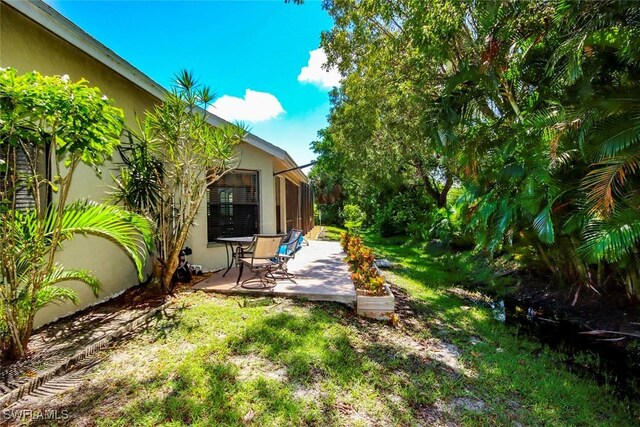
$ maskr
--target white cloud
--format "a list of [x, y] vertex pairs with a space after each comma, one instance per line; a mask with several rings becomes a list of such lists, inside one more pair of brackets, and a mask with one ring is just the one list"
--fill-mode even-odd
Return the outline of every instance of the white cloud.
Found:
[[335, 86], [339, 86], [341, 77], [339, 72], [336, 68], [332, 68], [329, 70], [324, 69], [323, 65], [327, 62], [327, 58], [326, 54], [322, 48], [319, 48], [310, 52], [310, 57], [307, 66], [302, 67], [298, 79], [299, 82], [311, 83], [319, 86], [323, 88], [331, 88]]
[[275, 118], [281, 114], [286, 113], [282, 106], [276, 97], [269, 93], [255, 91], [247, 88], [243, 99], [241, 98], [225, 95], [216, 100], [213, 105], [208, 108], [210, 112], [223, 118], [229, 121], [242, 121], [255, 123], [256, 122], [266, 121]]

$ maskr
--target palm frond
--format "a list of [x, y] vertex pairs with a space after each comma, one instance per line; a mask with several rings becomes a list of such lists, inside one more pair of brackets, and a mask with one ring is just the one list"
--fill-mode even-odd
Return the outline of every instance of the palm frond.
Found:
[[555, 237], [554, 226], [551, 215], [551, 205], [547, 205], [535, 218], [533, 224], [534, 229], [538, 236], [541, 241], [547, 244], [551, 244], [555, 242]]
[[623, 195], [625, 186], [628, 180], [628, 175], [634, 176], [640, 168], [640, 146], [636, 149], [625, 156], [617, 156], [595, 164], [596, 168], [588, 173], [583, 180], [583, 187], [588, 193], [587, 197], [593, 211], [598, 211], [609, 214], [613, 211], [616, 199], [620, 199]]
[[127, 142], [122, 144], [118, 149], [122, 159], [122, 164], [119, 177], [114, 177], [115, 186], [112, 192], [112, 200], [116, 203], [123, 202], [125, 207], [138, 213], [146, 214], [159, 204], [161, 198], [162, 182], [164, 178], [163, 165], [159, 158], [154, 154], [153, 139], [138, 119], [138, 131], [127, 130]]
[[71, 281], [79, 281], [88, 285], [97, 298], [101, 286], [100, 282], [90, 271], [83, 269], [64, 268], [62, 265], [56, 264], [49, 275], [47, 275], [42, 283], [42, 287], [53, 286], [62, 282]]
[[616, 262], [620, 260], [629, 253], [637, 249], [640, 242], [640, 218], [636, 209], [628, 208], [617, 212], [612, 217], [607, 220], [599, 218], [594, 218], [586, 224], [584, 235], [584, 243], [579, 249], [580, 253], [590, 262], [602, 262], [600, 261]]
[[640, 112], [637, 114], [620, 114], [603, 119], [595, 124], [593, 130], [590, 141], [600, 149], [596, 160], [600, 161], [616, 155], [634, 145], [637, 145], [640, 140]]
[[139, 215], [126, 211], [119, 207], [100, 204], [88, 201], [77, 201], [66, 206], [61, 216], [55, 207], [49, 209], [46, 218], [45, 238], [51, 239], [54, 233], [55, 225], [59, 220], [61, 224], [61, 242], [68, 239], [77, 234], [99, 236], [112, 241], [121, 247], [128, 255], [134, 263], [141, 279], [148, 249], [152, 247], [152, 226], [149, 220]]
[[51, 286], [43, 287], [36, 292], [35, 299], [36, 301], [34, 307], [37, 311], [38, 310], [52, 303], [69, 301], [75, 304], [78, 304], [78, 297], [75, 291], [69, 288], [62, 286], [57, 286], [53, 285]]

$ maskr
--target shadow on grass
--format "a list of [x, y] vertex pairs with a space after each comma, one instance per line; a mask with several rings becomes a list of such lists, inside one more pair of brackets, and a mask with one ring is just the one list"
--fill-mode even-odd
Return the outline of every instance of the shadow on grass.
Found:
[[449, 293], [450, 289], [459, 286], [475, 288], [477, 284], [484, 282], [489, 287], [503, 284], [494, 282], [493, 273], [483, 258], [468, 252], [448, 253], [435, 248], [404, 244], [368, 235], [366, 241], [375, 251], [403, 265], [403, 269], [391, 273], [390, 277], [401, 284], [400, 295], [406, 290], [408, 309], [422, 316], [431, 326], [429, 332], [435, 333], [456, 344], [461, 351], [461, 360], [477, 373], [475, 379], [465, 380], [465, 388], [491, 402], [493, 416], [483, 409], [481, 417], [472, 411], [461, 418], [466, 422], [485, 424], [488, 420], [512, 423], [526, 413], [530, 424], [587, 425], [595, 423], [599, 425], [636, 425], [640, 411], [638, 404], [614, 397], [609, 386], [598, 387], [593, 380], [580, 378], [567, 370], [563, 362], [563, 356], [527, 336], [521, 336], [517, 327], [506, 326], [494, 320], [489, 310], [476, 306]]
[[[457, 298], [442, 293], [409, 291], [421, 295], [406, 302], [424, 325], [421, 331], [397, 329], [385, 324], [360, 320], [345, 308], [332, 304], [302, 304], [277, 312], [271, 307], [239, 307], [235, 304], [215, 305], [202, 296], [192, 296], [195, 303], [169, 320], [158, 340], [154, 330], [146, 336], [162, 350], [148, 355], [158, 359], [152, 370], [138, 376], [119, 372], [117, 363], [105, 362], [102, 374], [68, 396], [56, 410], [66, 409], [76, 417], [84, 416], [103, 425], [359, 425], [409, 425], [453, 422], [459, 424], [484, 425], [512, 425], [516, 422], [532, 425], [587, 425], [591, 422], [607, 425], [629, 425], [619, 406], [593, 385], [586, 385], [554, 367], [554, 357], [544, 352], [533, 355], [535, 344], [503, 332], [502, 327], [478, 309], [463, 310]], [[461, 375], [430, 354], [429, 344], [442, 329], [458, 347], [460, 360], [474, 375]], [[130, 354], [146, 350], [144, 344], [114, 350], [129, 364], [139, 363]], [[478, 336], [475, 344], [468, 343], [471, 336]], [[438, 328], [431, 324], [440, 319]]]
[[[345, 309], [333, 307], [310, 308], [290, 313], [267, 313], [250, 321], [240, 334], [227, 337], [218, 348], [208, 341], [181, 356], [175, 348], [173, 367], [140, 377], [120, 375], [115, 369], [109, 376], [92, 381], [74, 392], [54, 409], [69, 411], [74, 417], [87, 416], [101, 418], [100, 425], [156, 425], [166, 423], [174, 425], [241, 425], [249, 420], [258, 425], [342, 425], [401, 422], [410, 424], [416, 420], [413, 406], [431, 402], [434, 389], [439, 386], [436, 380], [437, 363], [414, 355], [406, 355], [402, 348], [389, 344], [368, 342]], [[189, 313], [183, 313], [170, 321], [173, 325], [166, 334], [172, 334], [183, 328], [193, 328], [192, 318], [179, 320], [181, 316], [189, 317]], [[237, 361], [266, 363], [267, 371], [244, 372], [246, 367]], [[284, 373], [276, 375], [272, 372], [277, 370], [281, 367]], [[171, 348], [167, 348], [167, 357], [171, 358]]]

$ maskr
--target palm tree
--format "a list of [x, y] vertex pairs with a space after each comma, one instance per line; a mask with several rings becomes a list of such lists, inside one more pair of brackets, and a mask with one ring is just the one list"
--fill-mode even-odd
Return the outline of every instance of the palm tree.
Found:
[[172, 293], [175, 284], [173, 277], [179, 262], [179, 256], [210, 184], [237, 166], [238, 158], [236, 147], [248, 133], [243, 124], [228, 124], [213, 126], [208, 121], [207, 108], [215, 97], [209, 87], [198, 83], [191, 72], [183, 70], [176, 75], [174, 89], [166, 94], [163, 102], [146, 112], [145, 121], [139, 124], [137, 133], [129, 131], [129, 144], [121, 150], [124, 164], [116, 181], [114, 196], [116, 201], [122, 201], [127, 208], [146, 216], [156, 224], [155, 240], [156, 260], [154, 267], [154, 281], [158, 281], [164, 292]]
[[122, 248], [132, 260], [141, 280], [147, 252], [147, 247], [151, 247], [151, 225], [145, 218], [116, 207], [85, 201], [79, 201], [66, 205], [61, 212], [56, 205], [51, 205], [44, 217], [39, 217], [35, 209], [6, 211], [0, 219], [0, 226], [4, 232], [2, 251], [5, 283], [0, 289], [0, 320], [4, 321], [10, 340], [7, 352], [11, 358], [24, 358], [35, 315], [42, 308], [50, 303], [68, 301], [77, 303], [77, 295], [72, 289], [59, 285], [63, 282], [78, 281], [86, 283], [97, 297], [101, 282], [89, 271], [82, 269], [69, 269], [55, 262], [51, 264], [51, 255], [61, 244], [77, 235], [88, 235], [97, 236], [110, 240]]
[[63, 243], [78, 234], [98, 236], [112, 241], [123, 249], [132, 260], [141, 279], [147, 251], [151, 246], [151, 226], [144, 217], [127, 212], [121, 208], [85, 201], [67, 202], [75, 169], [82, 163], [96, 170], [120, 143], [119, 138], [122, 128], [122, 113], [99, 89], [88, 87], [87, 81], [70, 82], [68, 76], [43, 76], [36, 72], [19, 75], [14, 69], [0, 69], [0, 159], [0, 245], [0, 348], [14, 358], [24, 358], [36, 314], [41, 308], [55, 301], [77, 301], [76, 293], [60, 284], [67, 281], [79, 281], [87, 283], [96, 295], [99, 288], [99, 280], [88, 271], [81, 269], [66, 269], [56, 262], [56, 253]]

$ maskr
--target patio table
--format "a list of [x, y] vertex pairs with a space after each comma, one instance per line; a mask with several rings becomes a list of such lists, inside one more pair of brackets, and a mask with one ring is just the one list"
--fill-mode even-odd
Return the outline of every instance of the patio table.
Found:
[[241, 236], [239, 237], [223, 237], [216, 239], [216, 243], [217, 242], [225, 244], [225, 248], [227, 259], [227, 270], [223, 273], [223, 277], [226, 275], [233, 265], [235, 256], [234, 244], [237, 247], [245, 245], [251, 243], [253, 240], [253, 236]]

